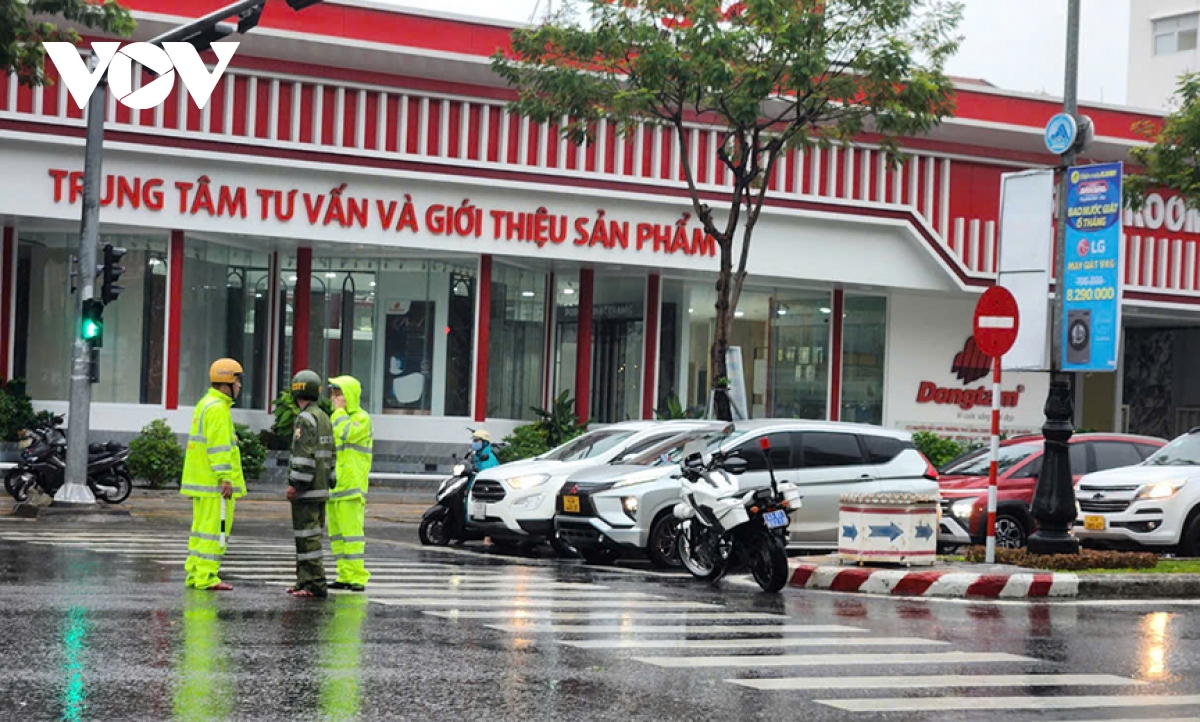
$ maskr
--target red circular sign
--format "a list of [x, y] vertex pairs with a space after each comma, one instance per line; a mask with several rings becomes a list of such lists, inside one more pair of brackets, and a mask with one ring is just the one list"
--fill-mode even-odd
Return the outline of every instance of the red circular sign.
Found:
[[974, 317], [974, 334], [979, 350], [993, 358], [1000, 357], [1012, 348], [1016, 340], [1019, 327], [1019, 313], [1016, 299], [1005, 287], [993, 286], [982, 295], [977, 304]]

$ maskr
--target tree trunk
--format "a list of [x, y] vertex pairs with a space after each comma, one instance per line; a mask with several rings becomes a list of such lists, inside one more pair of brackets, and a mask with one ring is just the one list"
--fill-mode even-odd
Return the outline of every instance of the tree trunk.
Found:
[[727, 352], [729, 348], [729, 340], [734, 309], [731, 305], [732, 277], [732, 244], [721, 244], [720, 269], [717, 284], [716, 325], [710, 360], [712, 372], [711, 385], [714, 391], [714, 411], [716, 420], [732, 421], [733, 417], [728, 388]]

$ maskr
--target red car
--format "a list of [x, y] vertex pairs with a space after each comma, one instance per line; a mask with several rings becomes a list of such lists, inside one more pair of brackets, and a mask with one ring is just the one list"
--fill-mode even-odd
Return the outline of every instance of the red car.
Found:
[[[1029, 511], [1042, 462], [1044, 439], [1040, 436], [1024, 436], [1001, 441], [998, 464], [996, 535], [997, 547], [1022, 548], [1035, 525]], [[939, 483], [942, 500], [942, 520], [938, 542], [951, 546], [985, 542], [989, 460], [987, 447], [956, 458], [940, 470]], [[1073, 435], [1070, 442], [1070, 462], [1075, 482], [1088, 473], [1137, 464], [1166, 444], [1164, 439], [1123, 434], [1090, 433]]]

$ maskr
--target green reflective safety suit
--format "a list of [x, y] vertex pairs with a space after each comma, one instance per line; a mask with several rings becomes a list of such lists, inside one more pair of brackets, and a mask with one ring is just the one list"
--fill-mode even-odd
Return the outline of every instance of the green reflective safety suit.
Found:
[[318, 596], [325, 596], [327, 592], [323, 562], [322, 536], [325, 520], [325, 505], [333, 479], [334, 458], [332, 424], [327, 414], [315, 403], [310, 403], [298, 415], [295, 426], [289, 473], [289, 485], [297, 490], [291, 504], [293, 527], [297, 557], [297, 582], [294, 589], [309, 591]]
[[[215, 389], [210, 389], [196, 406], [190, 429], [181, 485], [181, 494], [193, 498], [193, 520], [188, 544], [189, 552], [185, 565], [187, 587], [206, 589], [220, 583], [219, 568], [225, 549], [221, 536], [223, 531], [227, 540], [232, 528], [235, 500], [247, 494], [231, 413], [233, 398]], [[221, 523], [221, 482], [229, 482], [233, 487], [233, 497], [226, 501], [225, 528]]]
[[322, 720], [359, 720], [362, 695], [360, 673], [361, 628], [367, 613], [368, 599], [361, 595], [343, 595], [335, 596], [333, 615], [322, 631], [320, 652], [322, 673], [319, 699]]
[[337, 564], [337, 581], [344, 584], [367, 585], [370, 575], [365, 566], [365, 508], [373, 450], [373, 430], [370, 416], [361, 408], [361, 384], [351, 376], [340, 376], [329, 381], [340, 389], [346, 401], [346, 408], [336, 410], [333, 417], [336, 458], [336, 488], [330, 495], [327, 510], [331, 548]]

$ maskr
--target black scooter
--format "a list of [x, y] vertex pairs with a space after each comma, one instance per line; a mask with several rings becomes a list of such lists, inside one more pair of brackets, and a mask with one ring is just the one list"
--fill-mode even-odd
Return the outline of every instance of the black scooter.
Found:
[[[66, 467], [66, 438], [61, 428], [64, 418], [57, 416], [21, 433], [22, 439], [27, 444], [22, 451], [22, 461], [5, 475], [5, 490], [18, 502], [26, 501], [32, 488], [36, 487], [49, 496], [54, 496], [64, 483]], [[121, 503], [131, 494], [132, 479], [126, 465], [129, 453], [129, 448], [115, 442], [89, 445], [89, 456], [87, 485], [98, 500], [111, 504]]]
[[469, 528], [466, 522], [466, 504], [471, 484], [477, 473], [474, 465], [469, 456], [453, 466], [452, 475], [441, 483], [436, 495], [436, 503], [424, 512], [419, 529], [419, 537], [422, 544], [430, 546], [446, 546], [453, 542], [460, 544], [466, 541], [481, 540], [485, 535]]

